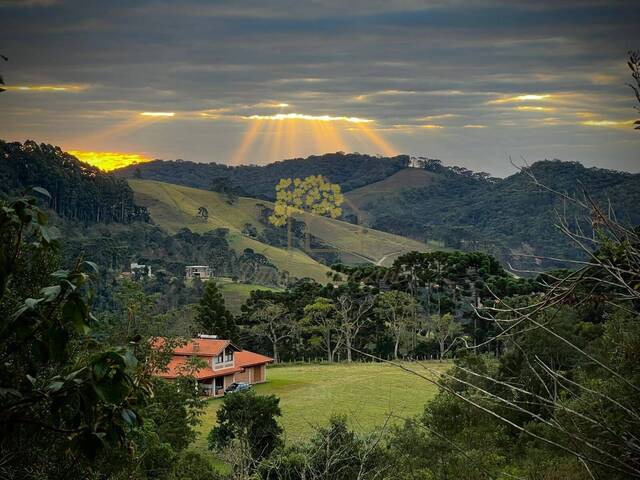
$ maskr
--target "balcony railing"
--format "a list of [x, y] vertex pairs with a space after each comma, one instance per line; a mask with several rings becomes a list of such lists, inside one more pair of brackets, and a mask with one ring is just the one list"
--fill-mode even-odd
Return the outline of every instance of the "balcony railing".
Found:
[[234, 366], [234, 362], [232, 359], [231, 361], [219, 363], [215, 363], [214, 361], [213, 368], [214, 370], [218, 370], [227, 368], [231, 368]]

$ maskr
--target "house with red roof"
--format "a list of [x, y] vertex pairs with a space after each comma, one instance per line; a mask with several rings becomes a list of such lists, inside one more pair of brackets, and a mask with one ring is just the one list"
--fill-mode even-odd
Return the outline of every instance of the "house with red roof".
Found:
[[[234, 382], [241, 382], [256, 384], [266, 382], [266, 364], [273, 362], [272, 358], [239, 348], [228, 340], [220, 339], [213, 335], [199, 335], [173, 351], [173, 355], [165, 369], [154, 374], [158, 377], [173, 380], [181, 376], [190, 375], [194, 376], [202, 393], [208, 396], [223, 396], [226, 388]], [[197, 357], [204, 366], [198, 366], [195, 370], [191, 359]], [[159, 348], [163, 343], [165, 339], [157, 339], [153, 344]]]

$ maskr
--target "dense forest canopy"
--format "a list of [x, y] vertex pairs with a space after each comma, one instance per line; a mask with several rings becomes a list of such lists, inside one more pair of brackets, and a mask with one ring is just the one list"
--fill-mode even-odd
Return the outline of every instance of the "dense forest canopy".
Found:
[[[575, 208], [551, 190], [582, 198], [586, 194], [625, 223], [636, 224], [640, 222], [640, 212], [636, 207], [640, 199], [640, 175], [597, 168], [587, 168], [577, 162], [563, 162], [556, 159], [537, 162], [517, 173], [504, 179], [493, 179], [467, 171], [445, 167], [437, 162], [425, 162], [421, 167], [432, 173], [430, 181], [422, 187], [411, 187], [377, 196], [367, 195], [366, 200], [356, 205], [368, 215], [371, 226], [377, 229], [420, 239], [436, 239], [444, 241], [447, 247], [466, 250], [479, 250], [492, 253], [505, 263], [524, 268], [554, 268], [565, 264], [560, 262], [533, 260], [520, 255], [573, 259], [582, 258], [575, 246], [567, 243], [556, 226], [558, 219], [557, 214], [568, 217], [575, 224]], [[582, 219], [580, 225], [588, 236], [592, 231], [591, 222]]]
[[248, 165], [236, 166], [214, 163], [198, 163], [180, 160], [170, 161], [155, 161], [131, 166], [115, 171], [115, 174], [130, 178], [137, 177], [216, 191], [226, 192], [225, 188], [231, 187], [242, 195], [270, 200], [275, 200], [274, 186], [280, 179], [293, 177], [304, 178], [313, 175], [323, 175], [329, 182], [339, 184], [345, 192], [381, 180], [406, 167], [410, 159], [405, 154], [394, 157], [378, 157], [364, 154], [338, 152], [280, 161], [264, 166]]
[[61, 216], [89, 223], [105, 223], [114, 222], [127, 223], [137, 220], [148, 221], [148, 215], [145, 209], [135, 205], [132, 191], [126, 181], [104, 172], [97, 168], [84, 163], [57, 147], [28, 140], [24, 143], [0, 141], [0, 194], [4, 196], [21, 193], [31, 187], [38, 186], [46, 189], [51, 196], [48, 206]]

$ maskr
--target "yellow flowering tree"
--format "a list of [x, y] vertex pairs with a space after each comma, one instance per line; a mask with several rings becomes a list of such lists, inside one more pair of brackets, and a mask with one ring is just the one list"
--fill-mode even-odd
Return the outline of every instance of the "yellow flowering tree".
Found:
[[276, 200], [273, 213], [268, 219], [274, 226], [283, 226], [294, 213], [308, 212], [333, 218], [339, 217], [342, 213], [340, 206], [343, 202], [344, 198], [339, 185], [330, 183], [322, 175], [312, 175], [302, 179], [283, 178], [276, 186]]

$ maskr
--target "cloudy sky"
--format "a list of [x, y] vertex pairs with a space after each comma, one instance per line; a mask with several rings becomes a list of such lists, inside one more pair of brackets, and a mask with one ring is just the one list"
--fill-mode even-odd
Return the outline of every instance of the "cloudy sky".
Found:
[[640, 171], [640, 134], [629, 126], [636, 119], [625, 52], [640, 48], [640, 11], [637, 1], [593, 0], [520, 1], [314, 0], [146, 1], [0, 0], [0, 52], [10, 59], [0, 65], [8, 90], [0, 95], [0, 138], [7, 140], [33, 139], [76, 151], [127, 153], [150, 158], [261, 164], [280, 159], [339, 150], [386, 154], [401, 153], [439, 158], [446, 162], [502, 175], [514, 172], [508, 157], [520, 162], [551, 158], [579, 161], [591, 166]]

